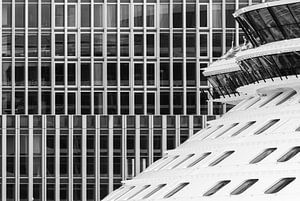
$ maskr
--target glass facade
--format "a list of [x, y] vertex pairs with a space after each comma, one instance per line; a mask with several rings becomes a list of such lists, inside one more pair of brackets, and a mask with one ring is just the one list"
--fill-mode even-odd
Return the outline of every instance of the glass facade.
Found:
[[129, 179], [163, 156], [164, 151], [175, 148], [189, 137], [206, 125], [206, 121], [214, 119], [223, 112], [224, 105], [212, 103], [210, 94], [210, 85], [202, 74], [204, 69], [233, 45], [242, 42], [242, 31], [229, 13], [234, 10], [260, 1], [256, 0], [222, 1], [214, 0], [189, 1], [185, 2], [177, 1], [171, 3], [166, 1], [122, 1], [118, 3], [114, 1], [88, 0], [53, 0], [31, 1], [17, 0], [3, 0], [0, 4], [2, 13], [0, 35], [0, 64], [1, 68], [0, 83], [1, 90], [0, 95], [1, 126], [0, 145], [0, 200], [42, 200], [53, 201], [80, 200], [87, 201], [99, 200], [120, 186], [120, 180]]
[[300, 3], [288, 3], [290, 4], [279, 5], [263, 8], [258, 9], [243, 13], [237, 17], [237, 20], [254, 46], [258, 46], [267, 43], [287, 39], [298, 38], [300, 34], [300, 30], [299, 26], [300, 20], [300, 12], [299, 14], [300, 7]]

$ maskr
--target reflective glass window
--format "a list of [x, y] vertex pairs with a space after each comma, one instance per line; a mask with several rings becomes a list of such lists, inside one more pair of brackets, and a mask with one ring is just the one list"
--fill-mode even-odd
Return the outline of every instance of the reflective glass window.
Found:
[[25, 55], [25, 38], [24, 34], [16, 34], [15, 37], [15, 56], [18, 57], [24, 57]]
[[25, 84], [25, 64], [22, 62], [16, 62], [15, 65], [15, 85], [18, 86], [24, 86]]
[[51, 5], [49, 4], [42, 4], [41, 7], [41, 14], [42, 12], [41, 19], [41, 25], [44, 29], [45, 28], [47, 27], [47, 28], [51, 27]]
[[121, 4], [120, 7], [120, 27], [128, 27], [129, 25], [129, 4]]
[[143, 5], [134, 5], [134, 27], [143, 27]]
[[29, 64], [28, 62], [28, 85], [31, 86], [37, 86], [38, 84], [38, 64], [34, 62], [30, 62]]
[[155, 85], [155, 64], [153, 63], [147, 63], [147, 76], [146, 74], [147, 80], [147, 85]]
[[76, 81], [76, 64], [74, 63], [68, 63], [67, 66], [68, 69], [67, 70], [68, 76], [67, 74], [68, 78], [68, 85], [75, 85]]
[[81, 56], [91, 56], [91, 35], [89, 34], [81, 34]]
[[207, 27], [208, 25], [208, 6], [206, 5], [200, 5], [200, 27]]
[[117, 56], [117, 35], [115, 34], [107, 34], [107, 56], [113, 57], [111, 56]]
[[62, 63], [56, 63], [55, 66], [55, 85], [64, 85], [64, 64]]
[[160, 57], [169, 57], [169, 46], [170, 38], [169, 33], [161, 33], [160, 36]]
[[28, 56], [31, 57], [37, 57], [38, 55], [38, 35], [36, 34], [32, 34], [28, 35]]
[[146, 6], [147, 11], [146, 9], [147, 14], [146, 19], [146, 23], [147, 27], [154, 27], [155, 25], [155, 6], [153, 5], [146, 5], [147, 7]]
[[120, 34], [120, 56], [123, 56], [128, 57], [129, 55], [129, 34]]
[[67, 7], [68, 11], [67, 9], [68, 14], [67, 12], [68, 15], [67, 18], [68, 27], [75, 27], [76, 25], [76, 6], [74, 5], [68, 5]]
[[38, 8], [37, 4], [28, 4], [28, 26], [31, 27], [37, 27], [38, 25]]
[[173, 56], [176, 57], [183, 57], [183, 37], [182, 33], [174, 33], [173, 36]]
[[64, 114], [65, 107], [64, 104], [64, 93], [56, 93], [55, 96], [55, 114]]
[[107, 63], [107, 84], [110, 86], [116, 86], [117, 84], [117, 63]]
[[95, 92], [94, 95], [94, 114], [103, 114], [103, 96], [102, 92]]
[[103, 84], [103, 67], [102, 63], [94, 63], [94, 85], [97, 86], [102, 86]]
[[107, 26], [110, 27], [116, 27], [117, 25], [117, 6], [114, 4], [108, 4], [107, 7]]
[[128, 86], [129, 84], [129, 63], [121, 63], [120, 66], [120, 76], [121, 86]]
[[143, 56], [144, 54], [143, 55], [144, 45], [143, 34], [135, 34], [134, 37], [134, 56]]
[[81, 113], [84, 114], [91, 114], [91, 96], [90, 92], [81, 92]]
[[42, 34], [41, 39], [41, 56], [44, 57], [50, 57], [51, 55], [51, 35], [49, 34]]
[[155, 56], [155, 35], [153, 34], [147, 34], [146, 37], [146, 41], [147, 45], [146, 43], [147, 47], [146, 48], [147, 56]]
[[121, 92], [121, 96], [120, 99], [121, 97], [120, 103], [121, 101], [121, 109], [120, 107], [121, 111], [121, 114], [129, 114], [129, 92]]
[[2, 85], [5, 86], [11, 86], [12, 78], [12, 68], [11, 63], [7, 62], [3, 62], [2, 65]]
[[108, 92], [107, 95], [107, 113], [110, 114], [117, 114], [118, 106], [117, 101], [117, 97], [118, 97], [116, 92]]
[[81, 27], [90, 27], [91, 25], [91, 9], [89, 4], [81, 4]]
[[103, 55], [103, 35], [101, 34], [96, 33], [98, 34], [94, 34], [94, 56], [97, 56], [102, 57]]
[[87, 86], [91, 85], [91, 64], [89, 63], [81, 63], [81, 85], [83, 86]]
[[12, 55], [12, 39], [11, 34], [2, 34], [2, 57], [11, 57]]
[[173, 114], [183, 114], [183, 92], [173, 92]]
[[51, 63], [49, 63], [43, 62], [41, 66], [41, 82], [42, 86], [50, 86], [51, 84]]
[[76, 56], [76, 35], [74, 34], [68, 34], [68, 46], [67, 48], [68, 52], [68, 56]]
[[173, 28], [182, 28], [183, 24], [183, 11], [182, 4], [173, 4]]
[[103, 25], [103, 6], [100, 4], [94, 4], [94, 27], [102, 27]]
[[169, 92], [161, 92], [160, 95], [160, 114], [170, 114], [170, 96]]
[[187, 33], [186, 36], [186, 56], [189, 57], [195, 57], [196, 55], [196, 36], [195, 34]]
[[15, 7], [15, 27], [22, 28], [25, 26], [25, 5], [23, 4], [16, 4]]
[[135, 63], [134, 66], [134, 85], [139, 86], [145, 85], [144, 84], [144, 65], [141, 63]]
[[[196, 24], [196, 5], [194, 4], [186, 4], [186, 27], [189, 28], [195, 28]], [[220, 20], [219, 18], [218, 20]]]
[[134, 96], [135, 112], [135, 114], [143, 114], [144, 112], [144, 94], [142, 93], [135, 93]]
[[11, 4], [2, 4], [2, 27], [11, 27], [12, 23], [12, 8]]
[[58, 27], [63, 27], [64, 25], [64, 5], [55, 5], [55, 26]]
[[64, 34], [56, 34], [55, 37], [55, 56], [64, 56]]
[[169, 26], [169, 5], [167, 4], [160, 4], [160, 28], [168, 28]]

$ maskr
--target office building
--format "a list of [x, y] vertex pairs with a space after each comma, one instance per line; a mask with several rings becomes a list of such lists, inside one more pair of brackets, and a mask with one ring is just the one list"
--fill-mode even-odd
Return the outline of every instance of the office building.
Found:
[[[162, 156], [167, 149], [173, 149], [199, 129], [206, 125], [206, 121], [215, 118], [226, 110], [221, 103], [207, 101], [212, 93], [205, 78], [202, 73], [209, 63], [220, 56], [233, 45], [243, 42], [241, 31], [231, 15], [235, 9], [259, 2], [255, 0], [226, 1], [216, 0], [186, 1], [124, 0], [119, 1], [87, 0], [3, 0], [0, 6], [2, 13], [0, 33], [1, 37], [0, 62], [1, 67], [0, 84], [0, 109], [2, 117], [1, 152], [1, 191], [2, 200], [78, 200], [100, 200], [109, 192], [121, 185], [120, 181], [131, 177]], [[105, 137], [101, 138], [102, 130]]]

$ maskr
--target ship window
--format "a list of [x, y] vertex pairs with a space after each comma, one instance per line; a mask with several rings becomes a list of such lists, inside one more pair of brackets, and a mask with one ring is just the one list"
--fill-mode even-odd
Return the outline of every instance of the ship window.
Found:
[[215, 186], [205, 193], [204, 192], [203, 196], [210, 196], [214, 194], [222, 188], [229, 183], [230, 183], [230, 180], [225, 180], [218, 182]]
[[251, 179], [244, 181], [242, 184], [229, 194], [234, 195], [238, 195], [243, 193], [244, 192], [258, 181], [258, 179]]
[[258, 107], [263, 107], [264, 106], [280, 95], [284, 92], [281, 92], [274, 95], [275, 96], [268, 97], [268, 99], [263, 103]]
[[297, 178], [291, 177], [293, 178], [284, 178], [280, 180], [275, 184], [263, 193], [268, 194], [273, 194], [278, 192], [284, 188], [296, 179]]
[[218, 125], [217, 127], [210, 129], [209, 130], [208, 134], [201, 140], [204, 140], [206, 138], [211, 135], [218, 130], [224, 126], [222, 125]]
[[138, 191], [128, 198], [125, 199], [128, 200], [129, 200], [136, 196], [151, 186], [149, 185], [147, 185], [143, 187]]
[[164, 198], [168, 198], [172, 196], [181, 190], [189, 184], [190, 183], [182, 183], [179, 185], [174, 189], [164, 196]]
[[277, 160], [277, 162], [285, 162], [289, 160], [299, 153], [300, 152], [300, 148], [299, 146], [297, 147], [292, 148], [288, 153], [287, 151], [287, 153]]
[[160, 190], [165, 186], [166, 186], [166, 184], [162, 184], [160, 185], [159, 185], [149, 193], [143, 197], [143, 199], [147, 199], [148, 198]]
[[166, 162], [161, 164], [161, 165], [154, 169], [159, 170], [163, 168], [172, 162], [179, 157], [178, 155], [171, 158], [171, 159], [166, 161]]
[[265, 150], [255, 158], [251, 161], [250, 160], [250, 164], [254, 164], [259, 162], [261, 161], [277, 149], [278, 148], [269, 148]]
[[132, 186], [128, 188], [125, 188], [125, 190], [123, 190], [115, 196], [112, 197], [114, 201], [115, 200], [116, 200], [126, 194], [130, 191], [136, 187], [134, 186]]
[[216, 160], [210, 164], [208, 165], [210, 166], [214, 166], [218, 164], [228, 157], [235, 152], [233, 151], [228, 151], [226, 152]]
[[196, 154], [191, 154], [189, 155], [182, 160], [175, 164], [171, 169], [173, 169], [177, 167], [189, 159], [195, 155]]
[[237, 136], [238, 135], [245, 130], [251, 126], [255, 123], [256, 123], [256, 121], [253, 121], [249, 122], [241, 128], [232, 134], [231, 137]]
[[215, 138], [217, 138], [221, 136], [233, 128], [239, 124], [237, 123], [235, 123], [233, 124], [229, 127], [216, 136]]
[[195, 166], [197, 164], [211, 154], [211, 152], [209, 152], [202, 154], [202, 155], [186, 167], [189, 167], [187, 168]]
[[279, 122], [279, 119], [275, 119], [268, 122], [268, 123], [254, 133], [254, 135], [257, 135], [262, 133], [278, 122]]
[[296, 93], [294, 90], [292, 93], [291, 93], [280, 101], [275, 105], [278, 105], [282, 104], [294, 96]]

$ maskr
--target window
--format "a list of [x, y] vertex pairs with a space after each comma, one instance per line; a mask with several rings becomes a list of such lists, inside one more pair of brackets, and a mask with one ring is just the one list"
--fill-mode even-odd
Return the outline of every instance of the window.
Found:
[[120, 7], [120, 27], [129, 27], [129, 5], [127, 4], [121, 4]]
[[38, 36], [35, 34], [32, 34], [28, 35], [28, 56], [31, 57], [37, 57], [38, 55]]
[[41, 9], [42, 7], [41, 11], [42, 15], [41, 16], [41, 25], [43, 28], [47, 28], [51, 27], [51, 5], [49, 4], [42, 4], [41, 7], [42, 5]]
[[204, 192], [203, 196], [210, 196], [214, 194], [229, 183], [230, 183], [230, 180], [224, 180], [219, 182], [215, 185], [215, 186], [205, 193]]
[[173, 114], [183, 114], [183, 101], [184, 95], [183, 97], [183, 92], [173, 92]]
[[297, 92], [293, 91], [290, 93], [284, 98], [275, 105], [280, 105], [286, 102], [287, 101], [295, 95], [297, 94], [295, 93]]
[[15, 113], [18, 114], [25, 114], [25, 93], [23, 92], [16, 91], [15, 94]]
[[217, 138], [221, 136], [232, 129], [233, 128], [239, 124], [237, 123], [235, 123], [231, 125], [226, 129], [220, 133], [216, 136], [214, 137]]
[[64, 93], [56, 93], [55, 96], [55, 114], [64, 114], [64, 108], [65, 110], [64, 101]]
[[154, 27], [155, 25], [155, 6], [153, 5], [147, 5], [146, 10], [147, 13], [146, 16], [147, 14], [146, 19], [146, 23], [147, 27]]
[[55, 37], [55, 56], [64, 56], [64, 34], [56, 34]]
[[160, 114], [170, 114], [170, 96], [169, 92], [161, 92], [160, 95]]
[[68, 73], [68, 85], [75, 85], [76, 83], [76, 64], [74, 63], [68, 63], [67, 65], [68, 67], [68, 71], [67, 69]]
[[94, 34], [94, 56], [97, 57], [102, 57], [103, 55], [103, 45], [102, 47], [103, 42], [103, 38], [102, 34]]
[[28, 114], [37, 114], [38, 112], [38, 93], [36, 92], [28, 92]]
[[76, 5], [68, 5], [67, 7], [68, 11], [67, 9], [68, 14], [67, 19], [68, 27], [75, 27], [76, 25]]
[[255, 132], [254, 135], [258, 135], [264, 132], [275, 124], [281, 120], [279, 119], [276, 119], [269, 121], [267, 124]]
[[120, 99], [121, 103], [121, 114], [129, 114], [129, 92], [121, 92], [121, 101]]
[[108, 86], [117, 86], [117, 64], [115, 63], [107, 63], [107, 82]]
[[76, 41], [75, 34], [68, 34], [68, 56], [76, 56]]
[[24, 3], [20, 3], [22, 4], [15, 4], [15, 27], [20, 28], [24, 28], [25, 24], [25, 7]]
[[50, 86], [51, 84], [51, 63], [49, 63], [43, 62], [41, 66], [41, 85], [44, 86]]
[[160, 57], [169, 57], [169, 42], [170, 38], [169, 37], [169, 33], [161, 33], [160, 36]]
[[[196, 5], [194, 4], [186, 4], [186, 27], [189, 28], [195, 28], [196, 24]], [[217, 19], [220, 20], [220, 18]]]
[[25, 55], [25, 38], [24, 34], [16, 34], [15, 37], [15, 56], [18, 57], [24, 57]]
[[42, 34], [41, 39], [41, 56], [44, 57], [50, 57], [51, 55], [51, 35], [49, 34]]
[[111, 57], [116, 56], [117, 56], [117, 35], [115, 34], [107, 34], [107, 56]]
[[42, 100], [41, 106], [42, 114], [50, 114], [51, 112], [51, 92], [42, 92], [41, 98]]
[[84, 114], [91, 114], [91, 96], [90, 92], [81, 92], [81, 113]]
[[147, 63], [147, 77], [146, 75], [147, 79], [147, 84], [148, 86], [152, 86], [155, 85], [155, 64], [153, 63]]
[[204, 4], [201, 5], [200, 3], [200, 27], [207, 27], [208, 25], [208, 13], [207, 9], [208, 11], [208, 6]]
[[62, 63], [56, 63], [55, 66], [55, 85], [64, 85], [64, 64]]
[[94, 114], [103, 114], [103, 96], [102, 92], [95, 92], [94, 95]]
[[169, 69], [170, 71], [169, 67], [169, 63], [160, 63], [160, 86], [169, 86], [170, 84], [170, 80]]
[[189, 57], [195, 57], [196, 55], [196, 36], [195, 34], [187, 33], [186, 36], [186, 56]]
[[150, 192], [143, 197], [142, 199], [147, 199], [148, 198], [160, 190], [167, 185], [165, 184], [161, 184], [159, 185]]
[[[128, 57], [129, 55], [129, 34], [120, 34], [120, 56], [123, 56]], [[143, 41], [139, 41], [142, 42], [142, 47], [143, 45]], [[143, 48], [141, 51], [143, 52]], [[136, 50], [135, 51], [136, 53]]]
[[268, 194], [273, 194], [278, 192], [284, 188], [296, 179], [297, 178], [292, 177], [290, 178], [284, 178], [280, 180], [267, 190], [263, 193]]
[[55, 5], [55, 26], [58, 27], [63, 27], [64, 25], [64, 5]]
[[147, 186], [144, 186], [138, 191], [129, 197], [125, 199], [128, 200], [129, 200], [133, 198], [144, 191], [150, 187], [150, 185], [145, 185]]
[[[212, 38], [213, 42], [213, 47], [212, 47], [213, 49], [212, 54], [213, 52], [213, 57], [218, 57], [222, 56], [223, 53], [222, 48], [222, 33], [216, 32], [218, 33], [213, 33], [213, 37], [212, 35], [213, 39]], [[220, 18], [217, 18], [218, 21], [220, 21]]]
[[2, 34], [2, 56], [5, 57], [11, 57], [12, 55], [12, 38], [10, 34]]
[[289, 160], [295, 156], [300, 152], [300, 147], [298, 146], [299, 147], [295, 147], [293, 148], [280, 158], [276, 161], [278, 162], [285, 162]]
[[187, 166], [188, 168], [191, 167], [195, 166], [197, 164], [203, 160], [211, 154], [211, 152], [208, 152], [203, 154], [194, 161]]
[[121, 63], [120, 66], [120, 76], [121, 86], [129, 86], [129, 63]]
[[103, 84], [103, 67], [102, 63], [94, 63], [94, 85], [97, 86], [102, 86]]
[[108, 92], [107, 95], [107, 114], [117, 114], [118, 107], [117, 100], [117, 93], [113, 92]]
[[147, 34], [146, 36], [147, 50], [146, 48], [147, 54], [147, 56], [155, 56], [155, 35], [153, 34]]
[[136, 86], [140, 86], [144, 85], [144, 65], [141, 63], [135, 63], [134, 66], [134, 85]]
[[250, 122], [249, 122], [241, 128], [233, 133], [231, 136], [231, 137], [236, 136], [238, 135], [251, 126], [256, 123], [256, 121], [252, 121]]
[[31, 86], [37, 86], [38, 84], [38, 67], [37, 63], [33, 62], [29, 62], [31, 63], [28, 63], [28, 85]]
[[135, 114], [143, 114], [144, 112], [144, 94], [142, 93], [135, 93], [134, 96], [135, 112]]
[[169, 5], [167, 4], [160, 4], [160, 28], [168, 28], [169, 26]]
[[38, 25], [38, 8], [37, 4], [28, 4], [28, 27], [32, 28], [32, 27], [36, 28]]
[[214, 166], [218, 164], [228, 157], [234, 153], [234, 151], [228, 151], [226, 152], [216, 160], [209, 164], [209, 166]]
[[91, 19], [90, 15], [91, 11], [90, 11], [91, 9], [89, 4], [82, 4], [81, 7], [81, 27], [90, 27], [91, 25]]
[[134, 37], [134, 56], [144, 56], [144, 41], [143, 34], [135, 34]]
[[189, 184], [188, 182], [186, 183], [182, 183], [179, 185], [174, 189], [170, 192], [164, 196], [164, 198], [168, 198], [172, 196], [177, 193]]
[[222, 5], [220, 4], [213, 4], [212, 7], [212, 20], [213, 18], [212, 22], [213, 28], [222, 28]]
[[208, 55], [208, 35], [206, 34], [200, 34], [200, 56], [203, 57], [207, 57]]
[[147, 114], [155, 114], [155, 93], [147, 93]]
[[250, 160], [250, 164], [254, 164], [259, 162], [261, 161], [276, 150], [278, 149], [276, 148], [269, 148], [265, 150], [255, 158], [251, 161]]
[[183, 37], [182, 33], [174, 33], [173, 36], [173, 56], [176, 57], [183, 57]]
[[234, 13], [236, 9], [235, 6], [235, 4], [227, 3], [226, 6], [226, 28], [235, 28], [235, 21], [233, 16], [232, 13]]
[[143, 5], [134, 5], [134, 27], [143, 27]]
[[11, 4], [2, 4], [2, 27], [11, 27], [12, 23], [12, 8]]
[[171, 169], [173, 169], [177, 167], [185, 162], [189, 159], [191, 158], [196, 154], [191, 154], [187, 156], [174, 165], [173, 165]]
[[242, 184], [229, 194], [234, 195], [238, 195], [243, 193], [244, 192], [258, 181], [258, 179], [251, 179], [244, 181]]
[[186, 78], [187, 86], [196, 86], [196, 63], [187, 63], [186, 66]]
[[81, 34], [81, 56], [91, 56], [91, 35], [89, 34]]
[[94, 4], [94, 27], [102, 27], [103, 25], [103, 12], [102, 8], [103, 8], [101, 4]]
[[25, 84], [25, 64], [22, 62], [19, 62], [15, 63], [15, 85], [18, 86], [24, 86]]
[[81, 63], [81, 85], [84, 86], [90, 86], [91, 84], [91, 64], [89, 63]]
[[196, 109], [197, 101], [196, 92], [187, 92], [186, 95], [187, 99], [186, 97], [186, 105], [187, 103], [186, 112], [188, 114], [196, 114]]
[[11, 63], [5, 62], [3, 62], [2, 65], [2, 85], [5, 86], [11, 86], [12, 78], [12, 68]]
[[117, 25], [117, 6], [114, 4], [108, 4], [107, 7], [107, 26], [110, 27], [116, 27]]
[[182, 17], [183, 11], [182, 4], [173, 4], [173, 28], [182, 28], [183, 26], [183, 15]]

